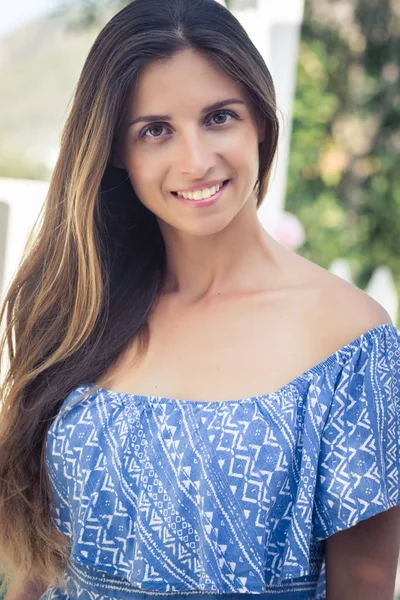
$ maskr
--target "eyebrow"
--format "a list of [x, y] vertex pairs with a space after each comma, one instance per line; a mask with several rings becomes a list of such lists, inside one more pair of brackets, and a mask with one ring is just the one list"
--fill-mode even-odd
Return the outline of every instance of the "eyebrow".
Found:
[[[217, 102], [203, 108], [200, 114], [204, 114], [210, 111], [218, 109], [231, 104], [240, 104], [245, 105], [245, 103], [241, 100], [233, 98]], [[147, 123], [155, 121], [172, 120], [172, 117], [168, 115], [148, 115], [144, 116], [141, 116], [131, 121], [128, 125], [129, 127], [139, 122], [143, 122]]]

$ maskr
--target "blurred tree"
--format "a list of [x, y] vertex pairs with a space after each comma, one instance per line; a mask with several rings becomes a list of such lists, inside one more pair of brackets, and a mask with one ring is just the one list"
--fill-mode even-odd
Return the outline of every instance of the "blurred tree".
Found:
[[398, 167], [400, 144], [400, 97], [398, 57], [400, 53], [399, 0], [306, 0], [299, 60], [287, 197], [287, 208], [298, 215], [306, 228], [308, 240], [300, 253], [325, 267], [339, 255], [350, 261], [356, 283], [364, 288], [375, 267], [382, 264], [390, 267], [394, 273], [397, 287], [400, 293], [400, 263], [398, 259], [400, 232], [400, 173]]

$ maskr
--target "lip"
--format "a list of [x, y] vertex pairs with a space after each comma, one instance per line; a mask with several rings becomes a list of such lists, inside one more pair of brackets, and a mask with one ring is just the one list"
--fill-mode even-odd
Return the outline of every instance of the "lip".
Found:
[[172, 191], [175, 193], [179, 192], [180, 193], [189, 192], [206, 189], [207, 188], [212, 187], [221, 183], [225, 181], [227, 181], [227, 179], [219, 179], [217, 180], [213, 180], [199, 184], [195, 184], [193, 185], [180, 190], [176, 190]]
[[218, 201], [220, 197], [229, 184], [230, 180], [225, 180], [224, 185], [213, 195], [206, 199], [196, 200], [192, 200], [184, 198], [175, 194], [172, 194], [174, 198], [183, 203], [196, 208], [206, 207], [211, 205]]

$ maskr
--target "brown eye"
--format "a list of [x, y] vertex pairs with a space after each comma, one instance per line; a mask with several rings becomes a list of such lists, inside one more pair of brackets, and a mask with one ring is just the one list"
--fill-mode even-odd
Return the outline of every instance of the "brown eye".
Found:
[[[210, 118], [215, 120], [218, 120], [221, 116], [223, 119], [221, 123], [221, 121], [217, 121], [215, 125], [223, 125], [230, 121], [232, 117], [238, 120], [239, 120], [239, 118], [236, 114], [231, 111], [223, 110], [225, 111], [219, 111], [213, 114]], [[230, 117], [227, 121], [226, 117]]]
[[[225, 123], [228, 116], [230, 116], [225, 113], [219, 113], [213, 117], [215, 120], [217, 124], [223, 124]], [[222, 123], [221, 120], [221, 116], [222, 118]]]
[[149, 137], [154, 138], [161, 137], [161, 135], [160, 131], [159, 132], [159, 134], [147, 136], [147, 132], [157, 130], [163, 130], [164, 128], [164, 126], [160, 124], [154, 124], [149, 126], [142, 131], [140, 135], [141, 139], [143, 137]]

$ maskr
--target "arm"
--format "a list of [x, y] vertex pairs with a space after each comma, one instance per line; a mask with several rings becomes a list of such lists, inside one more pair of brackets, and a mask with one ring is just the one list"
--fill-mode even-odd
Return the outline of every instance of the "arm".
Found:
[[346, 530], [337, 533], [329, 537], [326, 541], [326, 600], [393, 600], [400, 543], [400, 506], [396, 506], [384, 512], [367, 519]]

